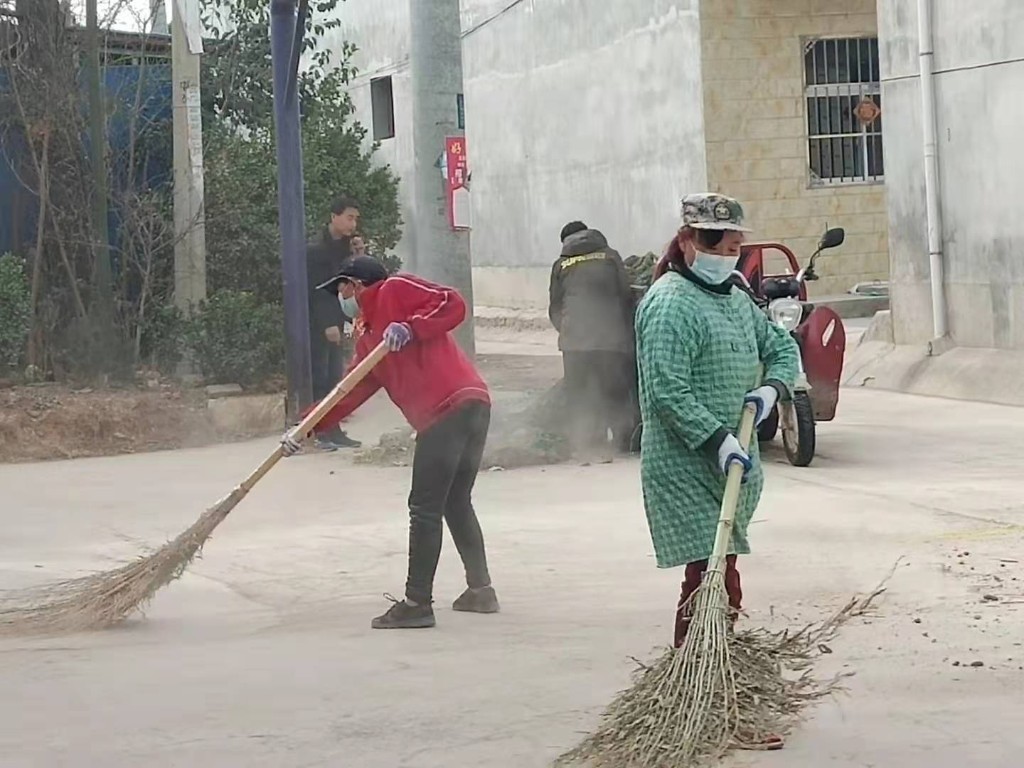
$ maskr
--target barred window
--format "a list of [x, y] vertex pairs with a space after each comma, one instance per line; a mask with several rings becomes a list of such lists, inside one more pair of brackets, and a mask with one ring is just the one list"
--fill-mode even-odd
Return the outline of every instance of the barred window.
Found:
[[811, 186], [875, 182], [883, 181], [882, 126], [878, 42], [877, 36], [853, 38], [809, 40], [805, 46], [805, 92], [808, 128], [808, 143]]

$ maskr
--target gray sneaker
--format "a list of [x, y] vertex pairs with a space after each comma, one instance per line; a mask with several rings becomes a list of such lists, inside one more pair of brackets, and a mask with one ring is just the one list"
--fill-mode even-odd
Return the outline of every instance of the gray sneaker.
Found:
[[385, 593], [385, 597], [393, 603], [390, 609], [384, 614], [373, 619], [371, 625], [373, 629], [395, 629], [432, 628], [437, 624], [431, 605], [412, 605], [404, 600], [399, 600]]
[[457, 611], [490, 614], [499, 612], [499, 605], [495, 590], [490, 586], [476, 589], [469, 588], [458, 598], [453, 602], [453, 610]]

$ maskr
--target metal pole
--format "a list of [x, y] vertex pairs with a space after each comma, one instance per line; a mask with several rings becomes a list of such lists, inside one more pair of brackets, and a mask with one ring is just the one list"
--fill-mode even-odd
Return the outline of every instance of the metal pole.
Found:
[[920, 83], [921, 87], [927, 234], [929, 257], [934, 341], [943, 340], [948, 334], [948, 318], [944, 285], [941, 197], [937, 152], [937, 120], [935, 102], [934, 67], [934, 48], [931, 0], [917, 0], [919, 31]]
[[313, 401], [311, 380], [308, 289], [306, 261], [304, 194], [298, 89], [288, 87], [296, 74], [291, 68], [291, 54], [296, 32], [296, 0], [271, 0], [271, 46], [273, 73], [274, 115], [278, 170], [279, 223], [281, 235], [281, 262], [283, 275], [288, 389], [287, 409], [290, 423], [296, 412], [305, 408]]
[[[413, 120], [415, 165], [414, 186], [415, 215], [413, 224], [414, 246], [411, 270], [427, 278], [456, 288], [468, 303], [468, 318], [455, 335], [468, 354], [474, 354], [472, 270], [469, 231], [454, 231], [449, 222], [444, 181], [435, 164], [444, 151], [446, 136], [464, 136], [464, 131], [457, 126], [458, 96], [463, 90], [462, 54], [459, 0], [409, 0], [411, 23], [410, 65], [413, 94]], [[473, 149], [470, 145], [467, 152], [471, 162]]]
[[174, 214], [175, 238], [174, 256], [174, 304], [187, 315], [191, 313], [206, 296], [206, 254], [204, 200], [204, 176], [200, 87], [201, 33], [193, 27], [199, 24], [196, 0], [176, 0], [170, 26], [172, 40], [173, 120]]

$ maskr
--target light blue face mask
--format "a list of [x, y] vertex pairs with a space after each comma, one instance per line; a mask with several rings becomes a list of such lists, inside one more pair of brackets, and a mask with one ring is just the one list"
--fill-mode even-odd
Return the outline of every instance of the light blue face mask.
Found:
[[693, 273], [710, 285], [719, 285], [725, 283], [735, 268], [738, 261], [738, 256], [724, 256], [696, 251], [694, 262], [690, 268]]
[[350, 319], [355, 319], [359, 313], [359, 306], [357, 300], [354, 296], [352, 297], [346, 298], [339, 294], [338, 297], [339, 303], [344, 314]]

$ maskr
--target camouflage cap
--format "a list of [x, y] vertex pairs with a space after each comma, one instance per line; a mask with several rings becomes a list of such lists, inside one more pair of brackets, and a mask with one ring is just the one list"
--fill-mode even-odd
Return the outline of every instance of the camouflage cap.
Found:
[[745, 232], [752, 231], [743, 225], [744, 219], [743, 208], [737, 200], [717, 193], [697, 193], [688, 195], [682, 199], [682, 218], [684, 226], [700, 229], [719, 230], [731, 230]]

